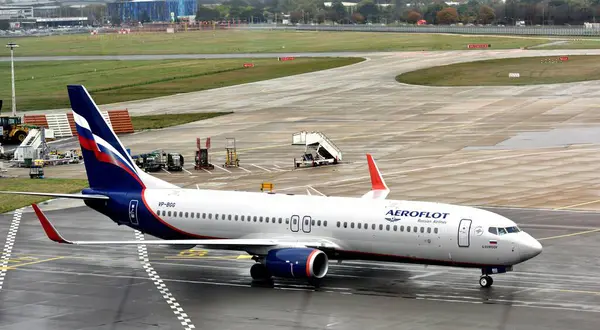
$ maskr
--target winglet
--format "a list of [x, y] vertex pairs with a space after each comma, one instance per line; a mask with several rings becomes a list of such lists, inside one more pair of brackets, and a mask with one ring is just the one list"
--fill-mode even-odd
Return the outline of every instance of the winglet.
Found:
[[39, 208], [36, 204], [31, 204], [48, 238], [55, 242], [69, 244], [73, 244], [73, 242], [64, 239], [50, 222], [45, 215]]
[[372, 190], [362, 196], [363, 198], [380, 199], [385, 199], [390, 191], [385, 183], [379, 170], [373, 158], [370, 154], [367, 154], [368, 165], [372, 186]]
[[369, 154], [365, 155], [367, 156], [369, 171], [371, 179], [372, 186], [372, 190], [388, 190], [388, 188], [384, 181], [378, 168], [374, 161], [373, 157]]

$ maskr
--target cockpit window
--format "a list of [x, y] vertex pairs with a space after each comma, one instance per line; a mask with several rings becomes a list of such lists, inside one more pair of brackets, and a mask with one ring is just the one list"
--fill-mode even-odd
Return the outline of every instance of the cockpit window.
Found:
[[503, 235], [512, 233], [516, 233], [521, 232], [521, 229], [516, 226], [511, 226], [513, 227], [503, 227], [505, 228], [499, 227], [491, 227], [487, 230], [491, 233], [497, 235]]

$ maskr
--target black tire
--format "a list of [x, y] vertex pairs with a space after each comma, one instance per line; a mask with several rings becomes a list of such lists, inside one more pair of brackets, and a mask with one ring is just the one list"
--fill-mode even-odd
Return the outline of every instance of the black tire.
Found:
[[264, 265], [260, 263], [256, 263], [251, 267], [250, 271], [251, 277], [256, 281], [266, 281], [272, 278], [271, 277], [271, 276], [265, 265]]
[[24, 141], [27, 135], [25, 132], [19, 131], [21, 132], [18, 132], [15, 136], [17, 141], [22, 142]]

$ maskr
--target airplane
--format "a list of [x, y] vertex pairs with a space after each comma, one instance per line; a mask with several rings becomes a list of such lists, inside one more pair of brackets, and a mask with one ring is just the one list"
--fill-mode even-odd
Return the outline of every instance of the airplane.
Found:
[[359, 197], [348, 197], [195, 189], [184, 189], [155, 177], [138, 168], [117, 136], [102, 116], [97, 106], [83, 85], [67, 86], [89, 185], [78, 194], [66, 194], [35, 192], [1, 192], [8, 193], [82, 199], [87, 206], [111, 219], [119, 225], [125, 225], [159, 239], [141, 241], [71, 241], [62, 236], [36, 204], [32, 206], [47, 236], [54, 242], [81, 245], [163, 245], [185, 249], [196, 247], [247, 252], [255, 262], [249, 270], [253, 281], [272, 282], [274, 278], [294, 278], [318, 287], [328, 272], [331, 261], [355, 260], [405, 263], [481, 269], [480, 286], [488, 289], [494, 282], [490, 275], [511, 272], [514, 266], [542, 253], [542, 245], [508, 218], [489, 211], [473, 207], [431, 202], [388, 200], [389, 190], [371, 154], [366, 154], [372, 189]]

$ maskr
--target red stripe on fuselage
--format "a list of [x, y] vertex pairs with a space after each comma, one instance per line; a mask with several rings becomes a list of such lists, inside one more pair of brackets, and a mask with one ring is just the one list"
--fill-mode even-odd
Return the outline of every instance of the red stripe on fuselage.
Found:
[[[210, 239], [228, 239], [226, 238], [219, 237], [205, 236], [199, 235], [187, 232], [177, 228], [171, 224], [170, 224], [166, 221], [160, 218], [152, 209], [147, 202], [145, 197], [145, 193], [146, 189], [144, 188], [141, 193], [142, 200], [147, 209], [153, 216], [158, 221], [172, 230], [178, 232], [178, 233], [189, 237], [189, 238]], [[168, 240], [165, 241], [168, 242]]]

